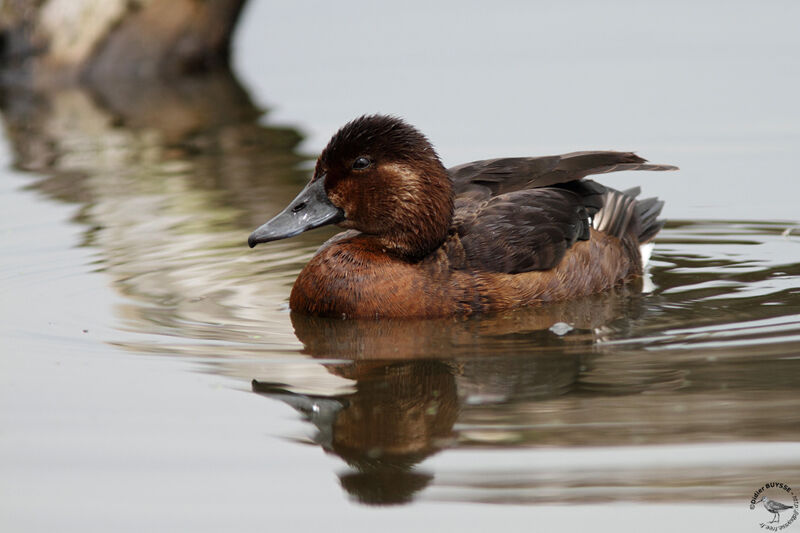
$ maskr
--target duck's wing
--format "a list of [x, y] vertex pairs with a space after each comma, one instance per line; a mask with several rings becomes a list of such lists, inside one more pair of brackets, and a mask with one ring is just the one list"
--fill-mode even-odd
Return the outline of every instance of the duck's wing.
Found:
[[584, 180], [548, 187], [519, 190], [492, 197], [485, 201], [466, 204], [456, 210], [454, 228], [463, 249], [463, 263], [465, 268], [493, 272], [516, 273], [553, 268], [560, 262], [566, 252], [576, 241], [589, 239], [592, 216], [603, 206], [604, 187], [590, 180]]
[[552, 156], [491, 159], [471, 162], [448, 169], [452, 180], [456, 196], [465, 194], [473, 198], [495, 196], [513, 191], [544, 187], [581, 179], [589, 175], [626, 170], [674, 170], [678, 168], [670, 165], [649, 164], [646, 160], [630, 152], [598, 151], [584, 151]]
[[[465, 266], [486, 271], [514, 273], [553, 268], [559, 263], [568, 249], [578, 240], [587, 240], [590, 235], [591, 219], [611, 197], [624, 195], [590, 180], [582, 180], [585, 176], [625, 170], [677, 170], [675, 166], [652, 164], [631, 152], [588, 151], [552, 156], [529, 158], [508, 158], [477, 161], [448, 169], [456, 191], [454, 226], [463, 247]], [[630, 217], [622, 217], [627, 212], [622, 208], [609, 211], [602, 219], [610, 228], [624, 218], [625, 224], [618, 224], [622, 230], [613, 232], [604, 227], [599, 229], [618, 236], [626, 229]], [[654, 206], [654, 220], [662, 204]]]

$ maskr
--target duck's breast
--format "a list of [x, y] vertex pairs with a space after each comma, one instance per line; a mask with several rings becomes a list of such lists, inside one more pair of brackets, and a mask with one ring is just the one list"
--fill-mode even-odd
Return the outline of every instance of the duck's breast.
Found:
[[[290, 298], [290, 306], [293, 311], [320, 316], [351, 318], [410, 317], [442, 316], [461, 313], [451, 295], [450, 271], [429, 258], [421, 262], [411, 262], [389, 255], [367, 237], [360, 236], [336, 241], [320, 250], [300, 273], [294, 285]], [[443, 254], [438, 253], [442, 260], [447, 261]]]

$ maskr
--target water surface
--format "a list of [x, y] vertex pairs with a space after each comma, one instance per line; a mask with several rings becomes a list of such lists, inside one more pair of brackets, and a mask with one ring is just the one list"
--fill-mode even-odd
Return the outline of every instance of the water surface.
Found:
[[[286, 303], [294, 278], [332, 228], [250, 250], [245, 243], [250, 231], [284, 206], [306, 181], [315, 154], [344, 112], [403, 111], [421, 96], [385, 94], [398, 109], [364, 107], [376, 84], [352, 84], [347, 106], [338, 92], [326, 95], [333, 111], [314, 120], [298, 110], [320, 105], [314, 94], [285, 92], [306, 82], [301, 65], [312, 53], [300, 46], [285, 58], [269, 56], [274, 79], [252, 66], [264, 58], [245, 45], [270, 38], [250, 29], [264, 5], [255, 3], [240, 40], [245, 76], [260, 88], [273, 81], [276, 97], [259, 88], [259, 103], [229, 74], [137, 91], [124, 87], [102, 93], [75, 89], [5, 96], [0, 248], [3, 352], [0, 375], [0, 522], [12, 529], [140, 530], [154, 523], [166, 529], [320, 529], [338, 518], [363, 531], [380, 521], [386, 529], [453, 524], [464, 530], [484, 531], [502, 517], [505, 529], [528, 530], [532, 520], [546, 530], [619, 529], [623, 512], [632, 526], [667, 531], [703, 523], [704, 530], [755, 530], [771, 518], [762, 508], [748, 509], [752, 492], [770, 480], [800, 485], [800, 225], [792, 198], [797, 125], [781, 126], [798, 108], [786, 98], [759, 104], [765, 127], [753, 125], [750, 109], [708, 109], [698, 115], [692, 132], [662, 118], [681, 103], [697, 108], [696, 95], [672, 94], [661, 107], [633, 100], [654, 116], [626, 115], [615, 126], [590, 113], [574, 143], [563, 148], [639, 148], [654, 161], [682, 165], [681, 174], [607, 175], [602, 181], [616, 187], [642, 183], [645, 194], [666, 197], [669, 222], [659, 237], [646, 279], [604, 294], [541, 308], [466, 319], [347, 321], [292, 315]], [[500, 103], [495, 121], [504, 134], [461, 129], [457, 106], [419, 118], [449, 164], [480, 157], [557, 152], [573, 133], [550, 108], [530, 135], [520, 122], [543, 107]], [[465, 72], [472, 48], [458, 39], [449, 69]], [[551, 75], [581, 62], [567, 46], [561, 61], [541, 59]], [[519, 48], [514, 64], [540, 57], [510, 36], [496, 46]], [[771, 58], [784, 88], [797, 82], [797, 72], [780, 70], [784, 55]], [[350, 71], [327, 66], [326, 83], [342, 87]], [[731, 127], [727, 136], [710, 126], [724, 111]], [[713, 44], [740, 26], [737, 18], [709, 38]], [[750, 85], [731, 85], [727, 99], [746, 98]], [[335, 45], [360, 57], [372, 54], [344, 40]], [[409, 51], [383, 46], [381, 56], [395, 61]], [[431, 78], [431, 62], [401, 71]], [[631, 41], [659, 49], [658, 40], [626, 35]], [[685, 55], [680, 47], [659, 64], [664, 68]], [[488, 104], [480, 107], [480, 124], [489, 129]], [[523, 82], [541, 91], [540, 71]], [[779, 48], [781, 36], [768, 35], [764, 45]], [[483, 80], [461, 98], [487, 90]], [[749, 65], [750, 54], [728, 60]], [[721, 53], [709, 44], [699, 56]], [[550, 329], [559, 322], [571, 326], [567, 332]]]

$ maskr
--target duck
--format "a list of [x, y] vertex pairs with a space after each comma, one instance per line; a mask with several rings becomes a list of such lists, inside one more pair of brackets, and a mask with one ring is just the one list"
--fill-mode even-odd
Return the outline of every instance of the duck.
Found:
[[446, 169], [428, 138], [400, 117], [376, 114], [357, 117], [337, 131], [318, 157], [311, 179], [287, 207], [249, 235], [248, 246], [289, 238], [315, 228], [334, 224], [345, 230], [326, 241], [300, 272], [292, 288], [288, 304], [292, 312], [322, 317], [355, 318], [426, 318], [485, 314], [556, 302], [605, 291], [642, 276], [647, 250], [665, 222], [659, 218], [664, 203], [656, 198], [638, 199], [639, 187], [621, 192], [586, 178], [593, 175], [630, 170], [667, 171], [678, 167], [651, 163], [631, 152], [585, 151], [550, 156], [485, 159]]

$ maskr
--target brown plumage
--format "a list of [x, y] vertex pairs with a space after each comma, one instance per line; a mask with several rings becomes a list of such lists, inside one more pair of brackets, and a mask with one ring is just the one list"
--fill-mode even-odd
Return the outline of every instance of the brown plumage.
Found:
[[674, 170], [673, 166], [649, 164], [635, 154], [619, 152], [583, 152], [535, 158], [508, 158], [473, 162], [446, 170], [425, 136], [398, 118], [366, 115], [346, 125], [335, 135], [320, 156], [311, 182], [287, 209], [251, 235], [250, 245], [282, 238], [331, 222], [349, 230], [327, 241], [298, 276], [289, 301], [293, 311], [322, 316], [359, 317], [425, 317], [488, 312], [567, 299], [607, 289], [642, 273], [639, 245], [653, 239], [663, 223], [656, 219], [663, 204], [654, 199], [636, 200], [638, 189], [620, 193], [583, 177], [620, 170]]

